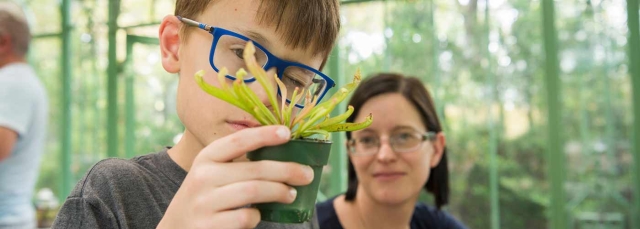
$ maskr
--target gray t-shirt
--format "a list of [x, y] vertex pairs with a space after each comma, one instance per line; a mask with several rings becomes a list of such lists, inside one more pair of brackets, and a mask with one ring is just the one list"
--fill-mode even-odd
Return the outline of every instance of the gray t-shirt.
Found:
[[[54, 223], [53, 228], [63, 228], [67, 229], [86, 228], [156, 228], [167, 208], [188, 173], [177, 165], [169, 156], [166, 150], [157, 153], [136, 157], [130, 160], [118, 159], [105, 159], [93, 166], [85, 176], [76, 186], [62, 207]], [[319, 228], [315, 214], [312, 221], [302, 224], [280, 224], [262, 221], [257, 228], [315, 229]], [[224, 225], [211, 225], [215, 228], [225, 228]]]

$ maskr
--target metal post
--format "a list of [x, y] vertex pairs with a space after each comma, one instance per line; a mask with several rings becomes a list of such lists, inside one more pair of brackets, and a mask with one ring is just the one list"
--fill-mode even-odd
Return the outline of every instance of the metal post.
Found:
[[132, 35], [126, 35], [126, 54], [124, 66], [125, 70], [125, 131], [124, 135], [125, 139], [125, 156], [130, 159], [136, 155], [135, 146], [136, 135], [135, 114], [135, 77], [133, 69], [133, 46], [136, 44], [159, 45], [159, 41], [158, 38]]
[[[390, 70], [391, 54], [389, 50], [389, 39], [390, 38], [385, 35], [383, 35], [385, 43], [384, 55], [382, 64], [384, 73], [385, 72], [389, 72]], [[388, 1], [384, 1], [383, 4], [384, 8], [383, 9], [383, 19], [384, 27], [385, 31], [387, 29], [389, 25], [388, 12]]]
[[[347, 155], [345, 141], [345, 133], [341, 132], [332, 133], [332, 142], [330, 158], [331, 171], [330, 176], [330, 184], [329, 193], [325, 194], [329, 198], [347, 190], [347, 184]], [[347, 83], [346, 76], [351, 76], [352, 73], [344, 74], [341, 70], [341, 64], [340, 51], [338, 45], [333, 48], [329, 62], [329, 76], [336, 80], [337, 87], [341, 87]], [[347, 101], [343, 101], [331, 114], [332, 117], [342, 113], [347, 109], [345, 109]], [[336, 87], [332, 90], [335, 91]]]
[[545, 77], [545, 82], [548, 118], [548, 145], [546, 161], [548, 166], [547, 177], [550, 181], [551, 196], [550, 203], [550, 211], [547, 213], [550, 218], [550, 229], [562, 229], [567, 228], [567, 215], [565, 209], [566, 195], [563, 187], [566, 175], [565, 167], [565, 158], [562, 150], [561, 117], [559, 68], [557, 38], [557, 33], [555, 25], [554, 0], [541, 0], [544, 40], [546, 60], [545, 68], [546, 72]]
[[135, 154], [135, 110], [134, 87], [134, 78], [132, 68], [132, 55], [134, 42], [132, 41], [132, 37], [128, 35], [126, 41], [126, 48], [125, 71], [125, 75], [126, 79], [125, 84], [125, 154], [127, 158], [132, 158]]
[[61, 76], [62, 86], [61, 91], [62, 105], [61, 109], [62, 115], [62, 119], [60, 123], [61, 147], [60, 156], [61, 154], [61, 163], [62, 175], [61, 190], [58, 196], [62, 202], [70, 192], [74, 184], [73, 183], [71, 168], [71, 99], [71, 84], [72, 72], [71, 59], [72, 55], [71, 44], [71, 32], [72, 28], [71, 23], [71, 9], [70, 0], [62, 0], [60, 6], [62, 35], [61, 66]]
[[437, 36], [435, 20], [435, 0], [429, 0], [430, 4], [429, 8], [430, 12], [430, 23], [432, 35], [432, 68], [431, 70], [434, 83], [433, 84], [433, 88], [432, 95], [434, 98], [436, 104], [435, 106], [437, 114], [441, 121], [444, 127], [443, 130], [447, 127], [444, 115], [444, 103], [441, 96], [437, 93], [441, 90], [441, 81], [439, 73], [439, 40]]
[[107, 73], [107, 153], [108, 157], [117, 157], [118, 155], [118, 101], [118, 68], [116, 48], [117, 48], [116, 38], [116, 34], [118, 30], [117, 20], [120, 8], [120, 0], [109, 0], [108, 33], [108, 60], [109, 58]]
[[632, 81], [633, 95], [633, 132], [631, 141], [633, 146], [634, 166], [632, 171], [632, 175], [634, 182], [633, 194], [634, 204], [632, 204], [632, 210], [633, 228], [640, 228], [640, 31], [639, 12], [638, 0], [627, 0], [627, 23], [629, 31], [628, 47], [629, 47], [629, 65], [631, 80]]
[[496, 127], [496, 121], [494, 116], [493, 107], [497, 100], [497, 93], [496, 76], [493, 70], [492, 66], [491, 53], [487, 50], [490, 42], [490, 10], [489, 6], [490, 2], [489, 0], [485, 0], [485, 22], [486, 41], [482, 49], [488, 62], [488, 74], [489, 84], [492, 88], [491, 93], [491, 97], [488, 108], [488, 121], [490, 134], [489, 145], [489, 172], [490, 194], [491, 229], [499, 229], [500, 227], [499, 191], [498, 174], [497, 153], [498, 137]]

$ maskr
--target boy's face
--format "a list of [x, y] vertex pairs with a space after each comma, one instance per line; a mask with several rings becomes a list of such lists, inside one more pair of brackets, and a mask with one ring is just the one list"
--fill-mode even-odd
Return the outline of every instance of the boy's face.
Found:
[[[188, 31], [189, 36], [177, 46], [177, 59], [172, 62], [163, 61], [163, 64], [168, 71], [179, 72], [180, 78], [177, 96], [177, 112], [186, 129], [185, 135], [190, 135], [203, 147], [215, 140], [242, 129], [260, 125], [257, 121], [247, 113], [234, 106], [205, 93], [195, 82], [194, 75], [197, 71], [205, 70], [205, 79], [208, 83], [220, 87], [217, 74], [209, 64], [209, 55], [213, 39], [212, 35], [203, 30], [193, 28]], [[310, 50], [300, 49], [293, 50], [286, 46], [280, 34], [276, 33], [274, 25], [261, 24], [257, 18], [260, 0], [216, 0], [198, 17], [193, 19], [209, 25], [226, 29], [245, 35], [263, 46], [273, 54], [282, 59], [299, 62], [314, 68], [319, 68], [324, 58], [321, 54], [312, 53]], [[268, 98], [258, 82], [247, 83], [263, 102], [269, 106]], [[269, 77], [275, 92], [275, 80]]]

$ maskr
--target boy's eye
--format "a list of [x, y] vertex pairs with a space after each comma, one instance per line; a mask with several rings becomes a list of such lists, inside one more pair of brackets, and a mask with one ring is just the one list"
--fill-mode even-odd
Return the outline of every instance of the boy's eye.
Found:
[[236, 49], [232, 49], [232, 51], [238, 58], [243, 59], [243, 55], [244, 49], [240, 49], [234, 48]]
[[297, 87], [302, 89], [307, 87], [307, 84], [299, 80], [295, 77], [290, 75], [284, 75], [283, 80], [283, 82], [284, 84], [294, 86], [291, 88], [293, 88]]

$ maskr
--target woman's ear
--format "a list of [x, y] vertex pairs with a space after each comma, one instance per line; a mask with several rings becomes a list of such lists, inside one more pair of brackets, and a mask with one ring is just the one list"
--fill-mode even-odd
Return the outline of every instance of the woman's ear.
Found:
[[178, 18], [172, 15], [168, 15], [163, 19], [159, 29], [159, 40], [161, 52], [162, 62], [163, 67], [167, 72], [172, 73], [178, 73], [180, 69], [179, 49], [181, 44], [180, 35], [180, 29], [182, 24]]
[[431, 156], [431, 165], [430, 163], [431, 168], [435, 168], [439, 163], [444, 153], [444, 151], [446, 144], [446, 139], [443, 133], [441, 132], [440, 132], [436, 134], [436, 138], [433, 142], [434, 150], [432, 155]]

